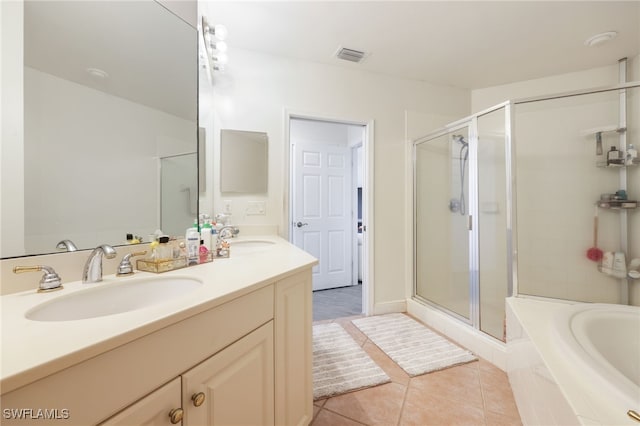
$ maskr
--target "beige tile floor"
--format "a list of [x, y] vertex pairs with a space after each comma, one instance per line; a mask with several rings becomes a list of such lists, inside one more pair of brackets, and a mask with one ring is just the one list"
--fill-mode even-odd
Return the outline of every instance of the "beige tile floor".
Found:
[[[388, 374], [393, 382], [382, 385], [348, 393], [334, 397], [314, 401], [314, 411], [313, 426], [400, 425], [522, 425], [506, 373], [483, 359], [467, 364], [411, 378], [349, 321], [355, 317], [334, 320], [342, 325], [354, 338], [380, 367]], [[332, 322], [328, 320], [314, 323]]]

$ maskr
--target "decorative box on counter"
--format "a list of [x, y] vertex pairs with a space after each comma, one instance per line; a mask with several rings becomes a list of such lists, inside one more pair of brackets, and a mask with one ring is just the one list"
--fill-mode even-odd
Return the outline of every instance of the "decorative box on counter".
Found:
[[169, 259], [156, 260], [152, 259], [141, 259], [137, 260], [137, 269], [141, 271], [151, 272], [155, 273], [159, 273], [166, 272], [183, 268], [188, 266], [186, 257], [180, 255], [180, 257]]

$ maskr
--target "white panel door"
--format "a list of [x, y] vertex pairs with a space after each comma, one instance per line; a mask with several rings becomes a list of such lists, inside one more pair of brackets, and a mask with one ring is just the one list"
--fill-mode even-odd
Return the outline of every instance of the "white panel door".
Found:
[[352, 188], [351, 151], [348, 147], [328, 144], [296, 143], [293, 149], [293, 180], [292, 243], [319, 259], [319, 264], [313, 268], [313, 290], [319, 290], [352, 285], [352, 240], [354, 236], [352, 228], [352, 209], [351, 192]]

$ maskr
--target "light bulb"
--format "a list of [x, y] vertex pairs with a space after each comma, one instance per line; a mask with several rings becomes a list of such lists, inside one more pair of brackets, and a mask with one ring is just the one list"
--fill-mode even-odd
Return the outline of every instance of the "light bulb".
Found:
[[228, 61], [228, 57], [226, 54], [222, 53], [213, 56], [214, 61], [215, 61], [221, 64], [226, 64]]
[[222, 41], [223, 40], [227, 38], [228, 32], [227, 28], [223, 25], [219, 24], [213, 27], [213, 34], [217, 39]]
[[213, 49], [218, 51], [219, 52], [223, 53], [227, 51], [228, 47], [226, 43], [222, 41], [218, 41], [210, 43], [210, 47]]

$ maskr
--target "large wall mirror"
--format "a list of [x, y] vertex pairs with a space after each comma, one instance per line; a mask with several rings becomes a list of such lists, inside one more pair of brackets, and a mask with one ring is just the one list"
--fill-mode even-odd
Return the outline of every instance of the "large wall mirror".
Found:
[[[125, 244], [127, 232], [146, 238], [158, 228], [168, 235], [181, 235], [197, 215], [198, 180], [197, 173], [197, 30], [153, 0], [129, 1], [28, 1], [24, 1], [24, 177], [14, 183], [24, 187], [24, 205], [13, 205], [8, 213], [24, 219], [24, 236], [16, 238], [9, 245], [3, 240], [3, 258], [57, 252], [56, 245], [61, 240], [70, 239], [80, 249], [88, 249], [104, 243], [114, 245]], [[13, 202], [2, 195], [5, 207]], [[7, 223], [6, 211], [3, 207], [3, 224]]]

